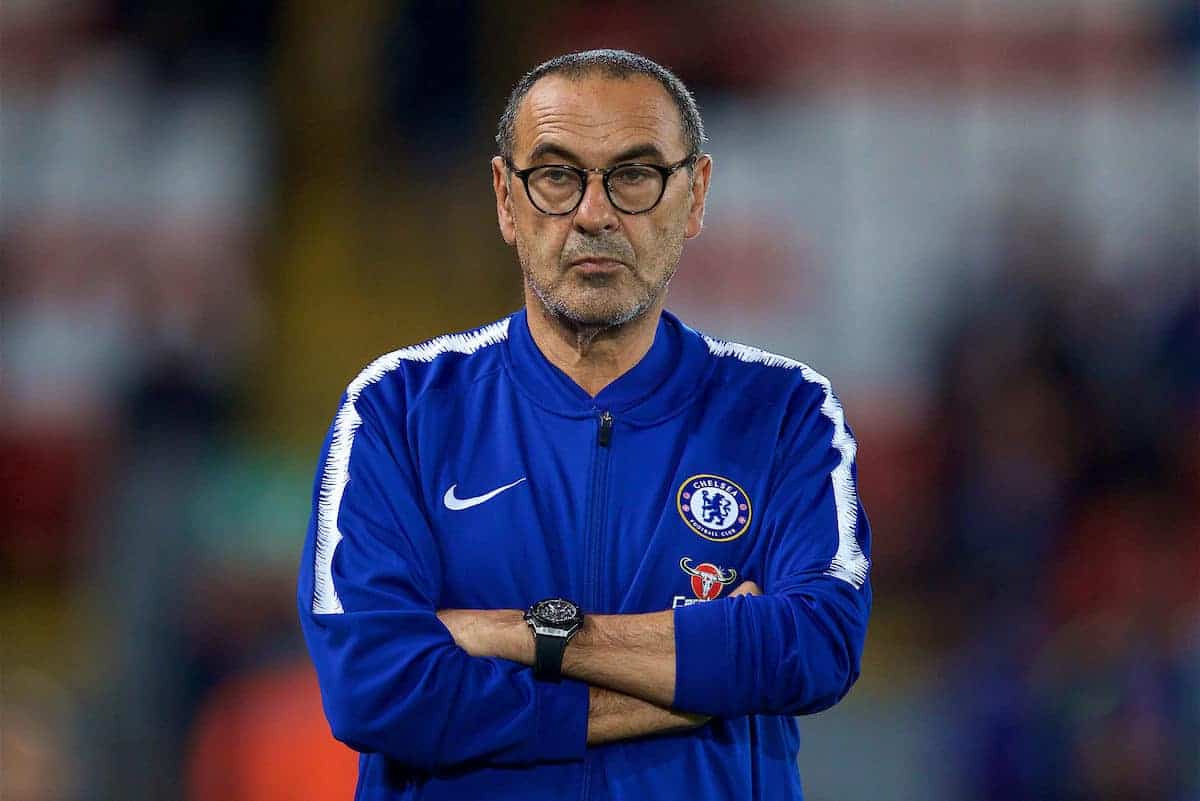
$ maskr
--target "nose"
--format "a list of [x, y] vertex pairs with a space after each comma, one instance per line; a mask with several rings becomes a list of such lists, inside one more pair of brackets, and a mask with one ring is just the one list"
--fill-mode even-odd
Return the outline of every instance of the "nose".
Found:
[[581, 230], [590, 233], [616, 230], [620, 223], [617, 211], [610, 202], [606, 193], [601, 175], [593, 173], [588, 175], [588, 179], [585, 184], [583, 197], [575, 212], [574, 225]]

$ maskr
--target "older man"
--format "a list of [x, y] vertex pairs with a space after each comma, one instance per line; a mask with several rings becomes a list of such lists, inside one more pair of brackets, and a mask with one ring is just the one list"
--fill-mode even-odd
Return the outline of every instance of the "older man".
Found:
[[358, 799], [800, 799], [795, 715], [824, 710], [844, 696], [857, 677], [869, 609], [869, 527], [856, 493], [855, 443], [827, 379], [797, 361], [699, 334], [662, 308], [685, 241], [701, 231], [712, 167], [695, 101], [675, 75], [643, 57], [620, 51], [593, 51], [556, 57], [520, 80], [501, 119], [492, 171], [501, 234], [517, 251], [524, 278], [525, 309], [490, 325], [393, 352], [370, 364], [348, 387], [322, 455], [299, 587], [300, 613], [334, 735], [361, 752]]

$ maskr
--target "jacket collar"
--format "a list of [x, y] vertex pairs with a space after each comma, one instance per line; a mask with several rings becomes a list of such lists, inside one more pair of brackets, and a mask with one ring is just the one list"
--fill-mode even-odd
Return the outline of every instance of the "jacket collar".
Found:
[[712, 362], [708, 357], [708, 348], [700, 335], [666, 310], [661, 314], [651, 348], [635, 366], [620, 376], [593, 398], [543, 355], [529, 331], [526, 308], [510, 316], [509, 335], [504, 348], [504, 361], [517, 386], [538, 405], [560, 415], [585, 418], [608, 410], [621, 422], [648, 425], [682, 411], [696, 397], [696, 391], [707, 378]]

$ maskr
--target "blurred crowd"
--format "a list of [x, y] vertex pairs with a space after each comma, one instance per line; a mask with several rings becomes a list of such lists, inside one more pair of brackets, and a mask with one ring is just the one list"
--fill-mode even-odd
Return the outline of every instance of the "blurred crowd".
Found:
[[[1194, 246], [1146, 254], [1132, 282], [1111, 285], [1098, 275], [1087, 237], [1059, 215], [1017, 207], [995, 220], [998, 238], [987, 280], [960, 290], [945, 336], [938, 401], [923, 436], [930, 460], [926, 502], [934, 535], [914, 574], [956, 646], [953, 683], [964, 713], [962, 740], [970, 797], [988, 801], [1023, 798], [1141, 800], [1194, 798], [1200, 790], [1200, 473], [1200, 263]], [[1157, 293], [1145, 281], [1156, 274], [1177, 277], [1168, 292]]]
[[[350, 797], [357, 757], [329, 736], [296, 624], [294, 582], [319, 444], [344, 384], [374, 354], [506, 313], [519, 299], [514, 257], [496, 238], [486, 175], [492, 122], [519, 71], [559, 51], [609, 44], [639, 50], [675, 68], [698, 90], [721, 168], [722, 121], [768, 102], [799, 105], [842, 80], [822, 59], [845, 51], [866, 72], [939, 71], [945, 64], [899, 51], [938, 42], [923, 20], [889, 40], [892, 11], [818, 3], [810, 14], [773, 2], [702, 6], [518, 2], [503, 10], [482, 2], [303, 4], [113, 0], [14, 2], [0, 10], [0, 627], [0, 797], [14, 801], [138, 798], [237, 801]], [[940, 700], [935, 762], [905, 766], [911, 776], [944, 775], [926, 798], [1198, 801], [1200, 788], [1200, 155], [1164, 153], [1185, 191], [1167, 194], [1151, 237], [1102, 253], [1094, 216], [1032, 176], [998, 188], [974, 214], [936, 221], [950, 233], [937, 263], [909, 278], [926, 300], [920, 398], [888, 379], [839, 381], [839, 363], [815, 364], [835, 381], [859, 437], [862, 493], [875, 530], [876, 609], [861, 686], [845, 703], [853, 729], [855, 697], [898, 698], [913, 687], [896, 676], [920, 676]], [[1078, 24], [1100, 38], [1063, 38], [1082, 65], [1137, 102], [1141, 82], [1173, 86], [1195, 114], [1200, 87], [1200, 15], [1193, 2], [1134, 2], [1110, 18], [1063, 0], [1043, 24], [1050, 35]], [[726, 235], [715, 221], [695, 273], [718, 280], [725, 260], [756, 260], [761, 287], [727, 284], [706, 295], [688, 287], [688, 250], [677, 281], [690, 323], [751, 316], [783, 333], [794, 328], [792, 307], [763, 307], [773, 286], [798, 296], [828, 289], [809, 262], [825, 258], [828, 277], [849, 269], [803, 220], [782, 219], [800, 235], [779, 245], [770, 226]], [[987, 31], [1019, 28], [1000, 1], [967, 18]], [[882, 362], [919, 345], [879, 338], [873, 349]], [[884, 747], [865, 723], [855, 730], [860, 758]], [[816, 800], [848, 798], [816, 777], [807, 790]], [[743, 211], [716, 194], [711, 217]], [[810, 360], [802, 337], [789, 355]], [[823, 203], [832, 187], [804, 190]]]
[[[171, 798], [178, 795], [190, 720], [232, 649], [265, 648], [271, 638], [289, 638], [288, 582], [295, 525], [304, 526], [306, 460], [297, 467], [249, 446], [236, 433], [245, 414], [243, 383], [266, 324], [259, 250], [271, 207], [271, 124], [264, 97], [272, 11], [256, 3], [143, 3], [135, 2], [12, 3], [0, 11], [0, 155], [2, 159], [0, 423], [0, 567], [4, 588], [3, 772], [0, 795], [13, 799]], [[275, 584], [233, 580], [240, 564], [245, 577], [277, 573]]]

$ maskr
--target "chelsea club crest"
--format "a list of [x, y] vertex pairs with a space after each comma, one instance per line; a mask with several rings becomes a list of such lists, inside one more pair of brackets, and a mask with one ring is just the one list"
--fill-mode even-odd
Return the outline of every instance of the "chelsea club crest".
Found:
[[698, 535], [711, 541], [724, 542], [734, 540], [746, 532], [752, 519], [752, 509], [749, 497], [739, 485], [723, 477], [711, 474], [699, 474], [689, 478], [681, 485], [677, 494], [676, 508], [686, 524]]

